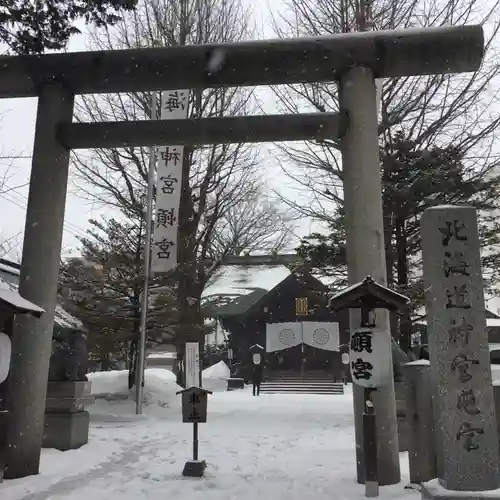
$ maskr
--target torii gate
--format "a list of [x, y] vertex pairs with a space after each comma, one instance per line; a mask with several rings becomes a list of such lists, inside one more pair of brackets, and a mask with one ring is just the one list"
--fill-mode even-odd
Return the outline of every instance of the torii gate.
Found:
[[[19, 289], [20, 295], [48, 311], [40, 321], [19, 317], [14, 337], [10, 392], [11, 425], [9, 431], [8, 477], [15, 478], [38, 473], [43, 428], [47, 380], [57, 288], [68, 174], [70, 149], [131, 146], [213, 144], [333, 138], [340, 139], [343, 160], [349, 282], [353, 284], [370, 275], [379, 283], [386, 283], [386, 275], [377, 122], [375, 78], [384, 78], [477, 71], [484, 55], [484, 34], [481, 26], [466, 26], [411, 30], [356, 33], [314, 38], [247, 42], [232, 44], [53, 54], [38, 56], [5, 56], [0, 58], [0, 98], [39, 97]], [[320, 82], [339, 81], [341, 112], [288, 116], [260, 116], [193, 120], [96, 123], [72, 123], [74, 99], [76, 94], [149, 91], [185, 88], [194, 89], [227, 86], [251, 86]], [[380, 485], [400, 482], [394, 385], [378, 390], [375, 402], [378, 427]], [[359, 482], [364, 482], [361, 425], [363, 392], [355, 389], [356, 447]], [[212, 60], [222, 61], [217, 69], [207, 70]], [[351, 317], [351, 327], [359, 326], [358, 319]]]

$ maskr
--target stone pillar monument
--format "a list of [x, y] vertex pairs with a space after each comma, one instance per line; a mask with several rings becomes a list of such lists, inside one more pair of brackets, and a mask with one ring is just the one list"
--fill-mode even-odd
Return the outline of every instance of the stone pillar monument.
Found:
[[472, 492], [469, 496], [461, 494], [460, 498], [481, 498], [480, 491], [495, 490], [500, 486], [498, 441], [487, 334], [476, 210], [472, 207], [460, 206], [438, 206], [426, 210], [421, 220], [421, 230], [431, 375], [431, 381], [434, 391], [434, 417], [439, 480], [424, 484], [423, 494], [425, 498], [433, 497], [454, 498], [453, 491]]
[[88, 360], [87, 345], [87, 336], [85, 332], [79, 329], [67, 328], [56, 333], [53, 343], [54, 347], [50, 362], [42, 446], [46, 448], [53, 448], [63, 451], [78, 448], [88, 443], [90, 417], [84, 406], [94, 403], [94, 399], [91, 395], [91, 385], [86, 376]]

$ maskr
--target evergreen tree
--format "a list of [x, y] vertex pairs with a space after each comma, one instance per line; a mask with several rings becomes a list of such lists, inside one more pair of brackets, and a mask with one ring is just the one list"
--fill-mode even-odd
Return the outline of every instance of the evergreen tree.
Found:
[[[81, 257], [68, 260], [62, 264], [60, 286], [64, 305], [68, 310], [82, 321], [89, 331], [89, 348], [93, 356], [103, 361], [104, 365], [113, 357], [127, 357], [133, 381], [134, 363], [139, 335], [140, 319], [140, 308], [143, 290], [143, 256], [144, 230], [141, 224], [133, 221], [122, 222], [112, 219], [98, 221], [90, 220], [92, 229], [88, 231], [88, 236], [80, 239], [81, 245]], [[173, 285], [161, 278], [152, 283], [149, 302], [147, 338], [150, 343], [167, 341], [175, 336], [175, 310]]]
[[[475, 206], [479, 211], [479, 225], [480, 239], [483, 250], [482, 260], [486, 291], [497, 293], [493, 287], [498, 283], [500, 256], [497, 245], [500, 241], [500, 226], [497, 220], [497, 215], [500, 208], [500, 175], [478, 170], [467, 162], [462, 151], [455, 147], [422, 149], [404, 139], [403, 133], [399, 133], [381, 149], [384, 224], [388, 280], [388, 284], [411, 298], [411, 308], [402, 315], [400, 325], [400, 344], [405, 350], [410, 346], [411, 318], [423, 305], [423, 288], [421, 278], [420, 218], [425, 209], [436, 204], [465, 204]], [[299, 254], [320, 272], [335, 278], [334, 287], [346, 286], [347, 281], [345, 251], [346, 236], [343, 215], [343, 209], [340, 205], [331, 222], [328, 234], [313, 234], [303, 239], [298, 249]]]
[[[357, 31], [416, 28], [471, 24], [485, 24], [485, 56], [479, 71], [463, 74], [441, 74], [402, 78], [377, 79], [379, 114], [379, 141], [381, 148], [385, 225], [389, 282], [414, 299], [416, 307], [422, 303], [422, 286], [419, 280], [419, 218], [424, 208], [438, 202], [471, 203], [481, 209], [481, 237], [484, 247], [491, 249], [482, 257], [489, 285], [495, 280], [497, 256], [492, 249], [498, 238], [495, 218], [497, 175], [500, 158], [494, 147], [500, 124], [500, 115], [491, 112], [496, 98], [491, 89], [500, 72], [495, 49], [500, 26], [498, 20], [500, 0], [488, 6], [481, 0], [439, 0], [430, 3], [411, 0], [375, 0], [366, 2], [329, 0], [286, 0], [283, 21], [274, 25], [279, 37], [294, 35], [314, 37], [324, 35]], [[311, 194], [307, 201], [286, 200], [289, 206], [302, 216], [326, 223], [333, 230], [331, 235], [315, 240], [305, 240], [299, 250], [306, 254], [341, 257], [345, 237], [338, 227], [342, 222], [342, 189], [343, 175], [340, 142], [332, 139], [319, 142], [310, 141], [305, 145], [278, 145], [283, 156], [282, 169], [297, 183]], [[281, 107], [289, 113], [299, 113], [304, 111], [335, 112], [339, 110], [339, 93], [337, 83], [323, 83], [277, 86], [274, 90]], [[408, 343], [409, 314], [406, 310], [400, 329], [404, 332], [400, 339], [403, 346]], [[345, 278], [340, 261], [330, 262], [329, 270], [339, 279]]]
[[0, 41], [6, 43], [10, 50], [17, 54], [39, 54], [47, 50], [60, 50], [66, 47], [71, 36], [80, 33], [79, 29], [75, 26], [75, 21], [82, 20], [99, 27], [116, 23], [120, 19], [119, 12], [123, 10], [130, 10], [134, 8], [137, 0], [8, 0], [3, 0], [0, 9]]

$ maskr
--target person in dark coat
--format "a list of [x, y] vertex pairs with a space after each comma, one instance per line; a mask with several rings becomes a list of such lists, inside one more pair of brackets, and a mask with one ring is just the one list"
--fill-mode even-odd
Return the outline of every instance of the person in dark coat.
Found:
[[257, 364], [252, 365], [252, 377], [253, 393], [254, 397], [255, 395], [259, 396], [260, 392], [260, 388], [262, 381], [263, 370], [262, 365], [261, 363]]

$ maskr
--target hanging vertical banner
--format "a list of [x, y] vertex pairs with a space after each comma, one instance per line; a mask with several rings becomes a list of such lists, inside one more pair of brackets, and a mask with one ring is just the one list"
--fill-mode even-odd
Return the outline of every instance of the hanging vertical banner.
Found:
[[[173, 270], [177, 265], [179, 209], [182, 186], [182, 169], [184, 146], [178, 146], [158, 147], [158, 161], [156, 187], [156, 200], [151, 262], [151, 273], [163, 273]], [[171, 90], [162, 93], [161, 102], [161, 120], [187, 119], [188, 110], [189, 90]]]
[[353, 382], [358, 385], [369, 388], [376, 388], [385, 385], [390, 382], [391, 372], [392, 349], [390, 333], [386, 331], [371, 329], [373, 328], [359, 328], [352, 331], [349, 346], [349, 355], [351, 374]]
[[196, 342], [187, 342], [185, 349], [185, 378], [186, 388], [192, 387], [194, 386], [199, 387], [199, 344]]

